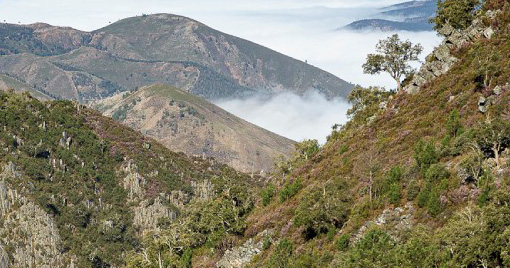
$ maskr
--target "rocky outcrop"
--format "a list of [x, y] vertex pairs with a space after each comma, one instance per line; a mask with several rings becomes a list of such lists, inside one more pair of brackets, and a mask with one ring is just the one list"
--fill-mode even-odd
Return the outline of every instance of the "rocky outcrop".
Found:
[[170, 221], [175, 220], [177, 216], [176, 212], [170, 209], [168, 205], [164, 205], [164, 201], [162, 197], [158, 197], [153, 200], [155, 201], [146, 200], [142, 201], [138, 207], [134, 208], [134, 224], [139, 227], [142, 232], [145, 230], [155, 231], [159, 230], [158, 224], [160, 220], [165, 218]]
[[362, 227], [360, 227], [357, 233], [355, 233], [351, 239], [354, 243], [358, 242], [366, 233], [373, 225], [377, 226], [386, 230], [393, 238], [398, 240], [399, 235], [402, 234], [402, 231], [409, 230], [412, 228], [412, 221], [415, 210], [411, 202], [410, 202], [405, 205], [405, 208], [399, 207], [393, 209], [389, 208], [384, 210], [381, 214], [374, 219], [370, 221], [365, 222]]
[[0, 268], [7, 268], [9, 265], [9, 260], [8, 256], [1, 243], [0, 244]]
[[[56, 226], [53, 220], [45, 211], [28, 199], [23, 196], [16, 190], [9, 187], [8, 181], [16, 179], [20, 176], [14, 164], [10, 163], [3, 167], [3, 171], [0, 175], [0, 208], [2, 223], [2, 228], [0, 228], [0, 241], [6, 247], [0, 246], [0, 267], [8, 267], [3, 265], [9, 259], [18, 267], [68, 267], [68, 261], [66, 254], [61, 254], [60, 250], [61, 240]], [[11, 248], [13, 252], [6, 252], [3, 248]]]
[[123, 178], [122, 186], [127, 190], [129, 199], [132, 200], [136, 198], [143, 198], [144, 190], [143, 188], [147, 181], [138, 173], [138, 169], [136, 164], [131, 160], [129, 160], [123, 170], [127, 175]]
[[255, 238], [251, 238], [242, 245], [236, 248], [232, 249], [226, 251], [220, 261], [216, 265], [216, 267], [221, 268], [239, 268], [246, 267], [252, 260], [256, 256], [261, 253], [264, 249], [264, 239], [271, 239], [272, 231], [265, 230], [259, 234]]
[[199, 182], [194, 181], [190, 183], [193, 188], [194, 196], [195, 199], [204, 200], [208, 200], [212, 198], [214, 196], [213, 185], [210, 181], [206, 180], [202, 181], [197, 181]]
[[[407, 93], [414, 93], [420, 90], [423, 85], [448, 72], [458, 60], [458, 59], [451, 54], [452, 50], [457, 49], [466, 44], [483, 37], [489, 39], [491, 38], [494, 33], [493, 29], [484, 25], [482, 18], [478, 18], [473, 21], [472, 25], [465, 30], [461, 31], [458, 30], [449, 25], [444, 26], [443, 28], [438, 30], [439, 34], [443, 35], [445, 38], [441, 44], [427, 57], [427, 62], [423, 64], [419, 71], [416, 73], [411, 81], [404, 89]], [[485, 15], [489, 18], [494, 18], [497, 13], [490, 11]]]

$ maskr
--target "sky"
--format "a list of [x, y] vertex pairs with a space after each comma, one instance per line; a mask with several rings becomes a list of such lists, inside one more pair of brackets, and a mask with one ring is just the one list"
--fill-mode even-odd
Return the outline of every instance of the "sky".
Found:
[[[59, 26], [67, 26], [86, 31], [98, 29], [123, 18], [145, 14], [162, 13], [171, 13], [192, 18], [223, 32], [244, 38], [325, 70], [347, 81], [364, 86], [377, 85], [395, 89], [395, 82], [386, 75], [364, 75], [361, 67], [368, 53], [374, 52], [377, 41], [393, 33], [372, 31], [356, 32], [339, 29], [355, 20], [369, 17], [376, 13], [378, 8], [406, 1], [397, 0], [256, 0], [115, 0], [0, 0], [0, 21], [25, 24], [43, 22]], [[286, 95], [289, 100], [286, 105], [290, 108], [281, 117], [279, 122], [275, 122], [274, 118], [264, 118], [260, 116], [272, 106], [264, 106], [260, 99], [242, 100], [247, 102], [234, 103], [220, 102], [220, 106], [245, 119], [285, 136], [298, 140], [306, 138], [315, 138], [325, 142], [325, 133], [330, 131], [332, 125], [336, 123], [344, 123], [347, 119], [344, 112], [348, 107], [342, 100], [333, 100], [325, 103], [317, 96], [307, 96], [298, 101], [292, 96]], [[415, 43], [421, 43], [425, 48], [422, 59], [442, 40], [433, 32], [398, 32], [400, 36]], [[313, 120], [309, 121], [298, 112], [293, 113], [298, 107], [290, 107], [297, 104], [309, 106], [310, 112], [329, 105], [319, 116], [330, 120]], [[303, 128], [297, 129], [291, 127], [281, 130], [281, 126], [293, 121], [293, 126], [298, 125], [308, 126], [308, 130]], [[281, 95], [268, 103], [280, 104], [282, 100]], [[243, 107], [251, 106], [249, 112]], [[337, 110], [334, 105], [342, 105]]]

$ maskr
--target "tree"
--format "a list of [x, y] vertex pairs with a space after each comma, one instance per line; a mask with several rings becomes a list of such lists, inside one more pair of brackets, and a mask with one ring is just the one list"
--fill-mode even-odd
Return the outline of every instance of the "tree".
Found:
[[420, 44], [413, 45], [409, 40], [403, 41], [401, 40], [397, 33], [385, 39], [380, 40], [376, 47], [377, 54], [368, 54], [367, 60], [363, 66], [363, 72], [367, 74], [378, 74], [382, 72], [388, 73], [397, 83], [397, 89], [402, 91], [402, 78], [414, 72], [414, 69], [409, 64], [409, 62], [418, 61], [418, 57], [424, 49]]
[[376, 87], [371, 87], [365, 88], [360, 86], [356, 86], [348, 95], [348, 102], [353, 106], [347, 111], [347, 115], [351, 118], [357, 115], [365, 119], [371, 116], [376, 113], [379, 109], [379, 104], [384, 101], [388, 100], [390, 96], [394, 94], [394, 92], [384, 90], [384, 88]]
[[402, 90], [402, 78], [414, 72], [414, 69], [409, 64], [409, 62], [418, 61], [418, 57], [424, 49], [420, 44], [413, 45], [409, 40], [401, 41], [397, 33], [385, 39], [380, 40], [376, 47], [377, 54], [368, 54], [366, 63], [362, 65], [364, 73], [369, 74], [378, 74], [382, 72], [388, 73], [397, 83], [398, 92]]
[[475, 19], [477, 11], [480, 7], [481, 3], [479, 0], [438, 0], [438, 8], [436, 11], [436, 16], [432, 20], [435, 24], [434, 29], [439, 30], [447, 24], [458, 30], [463, 30], [470, 26], [473, 20]]
[[494, 158], [498, 169], [501, 167], [500, 160], [500, 155], [506, 148], [510, 147], [510, 123], [507, 122], [500, 119], [496, 119], [485, 122], [479, 127], [475, 131], [475, 139], [478, 145], [487, 158]]

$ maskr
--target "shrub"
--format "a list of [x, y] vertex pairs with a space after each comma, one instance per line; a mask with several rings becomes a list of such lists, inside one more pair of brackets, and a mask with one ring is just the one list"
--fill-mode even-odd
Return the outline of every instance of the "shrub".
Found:
[[414, 157], [417, 164], [421, 169], [423, 173], [424, 172], [430, 167], [430, 165], [437, 163], [439, 160], [439, 156], [433, 143], [431, 142], [426, 142], [422, 139], [421, 138], [415, 146], [414, 153]]
[[429, 193], [427, 203], [427, 209], [430, 215], [435, 216], [437, 216], [441, 211], [441, 203], [439, 194], [437, 189], [431, 189], [433, 190]]
[[427, 182], [434, 183], [439, 182], [443, 179], [448, 178], [450, 175], [445, 165], [443, 164], [434, 164], [429, 167], [425, 173], [425, 178]]
[[295, 180], [294, 182], [289, 182], [285, 183], [280, 192], [280, 201], [283, 202], [284, 202], [294, 196], [300, 190], [302, 186], [299, 180]]
[[266, 265], [266, 267], [271, 268], [275, 267], [282, 268], [291, 267], [291, 258], [293, 257], [294, 253], [294, 246], [292, 242], [286, 238], [284, 238], [279, 242], [275, 248], [275, 249], [269, 260], [268, 265]]
[[446, 128], [447, 136], [452, 137], [452, 138], [457, 136], [461, 134], [463, 130], [462, 125], [460, 121], [460, 116], [459, 111], [455, 109], [450, 112], [446, 125]]
[[417, 197], [420, 192], [420, 188], [418, 182], [415, 180], [411, 180], [407, 186], [406, 191], [407, 189], [406, 195], [407, 193], [407, 199], [409, 200], [413, 200]]
[[303, 234], [306, 239], [313, 239], [317, 234], [325, 233], [336, 228], [341, 228], [347, 219], [349, 214], [350, 200], [349, 196], [346, 190], [345, 184], [340, 181], [337, 181], [323, 186], [323, 187], [316, 187], [302, 197], [295, 211], [294, 224], [298, 227], [303, 227]]
[[266, 188], [262, 190], [261, 194], [262, 198], [262, 204], [263, 206], [267, 206], [271, 201], [276, 191], [276, 187], [273, 185], [271, 184], [266, 187]]
[[401, 195], [401, 189], [400, 184], [399, 184], [396, 183], [391, 185], [390, 190], [388, 194], [389, 202], [395, 205], [397, 205], [400, 203]]
[[337, 249], [340, 251], [346, 250], [347, 249], [349, 245], [350, 235], [346, 234], [342, 234], [338, 240], [337, 243]]

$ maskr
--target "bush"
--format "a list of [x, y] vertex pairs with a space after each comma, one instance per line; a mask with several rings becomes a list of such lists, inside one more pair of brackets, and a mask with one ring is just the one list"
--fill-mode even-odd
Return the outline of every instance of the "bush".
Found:
[[461, 134], [463, 130], [462, 125], [460, 122], [460, 116], [459, 111], [455, 109], [450, 112], [446, 125], [446, 128], [447, 136], [454, 138]]
[[292, 242], [286, 238], [284, 238], [279, 242], [269, 260], [267, 267], [271, 268], [275, 267], [282, 268], [291, 267], [291, 258], [293, 257], [294, 253], [294, 246]]
[[425, 178], [427, 182], [434, 183], [440, 182], [441, 180], [449, 177], [450, 175], [445, 165], [443, 164], [434, 164], [429, 167], [425, 173]]
[[342, 234], [338, 240], [337, 243], [337, 249], [340, 251], [346, 250], [348, 248], [350, 239], [350, 235], [346, 234]]
[[421, 169], [423, 173], [424, 172], [430, 167], [430, 165], [437, 163], [439, 160], [439, 155], [433, 143], [431, 142], [426, 142], [422, 139], [420, 139], [416, 145], [414, 151], [414, 157], [417, 164]]
[[271, 184], [266, 187], [266, 188], [262, 190], [261, 194], [262, 198], [262, 204], [263, 206], [267, 206], [271, 201], [276, 191], [276, 187], [273, 185]]
[[395, 183], [390, 186], [390, 190], [388, 194], [389, 202], [395, 205], [397, 205], [400, 203], [401, 195], [401, 188], [399, 184]]
[[407, 186], [406, 191], [407, 189], [406, 195], [407, 193], [407, 199], [409, 200], [413, 200], [417, 197], [420, 192], [420, 188], [418, 182], [415, 180], [411, 180]]
[[303, 227], [303, 236], [307, 239], [311, 239], [320, 234], [325, 233], [336, 228], [341, 228], [347, 219], [349, 214], [350, 200], [349, 196], [346, 190], [345, 184], [340, 181], [337, 181], [320, 187], [316, 187], [302, 197], [295, 211], [294, 223], [296, 227]]
[[423, 187], [417, 197], [417, 202], [418, 206], [423, 208], [424, 207], [427, 205], [429, 199], [430, 191], [429, 187]]
[[438, 189], [433, 189], [429, 194], [427, 202], [427, 209], [430, 215], [435, 216], [437, 216], [441, 211], [441, 203], [439, 194], [437, 190]]
[[294, 182], [289, 182], [285, 183], [280, 192], [280, 201], [283, 202], [284, 202], [294, 196], [300, 190], [302, 186], [299, 180], [295, 180]]

